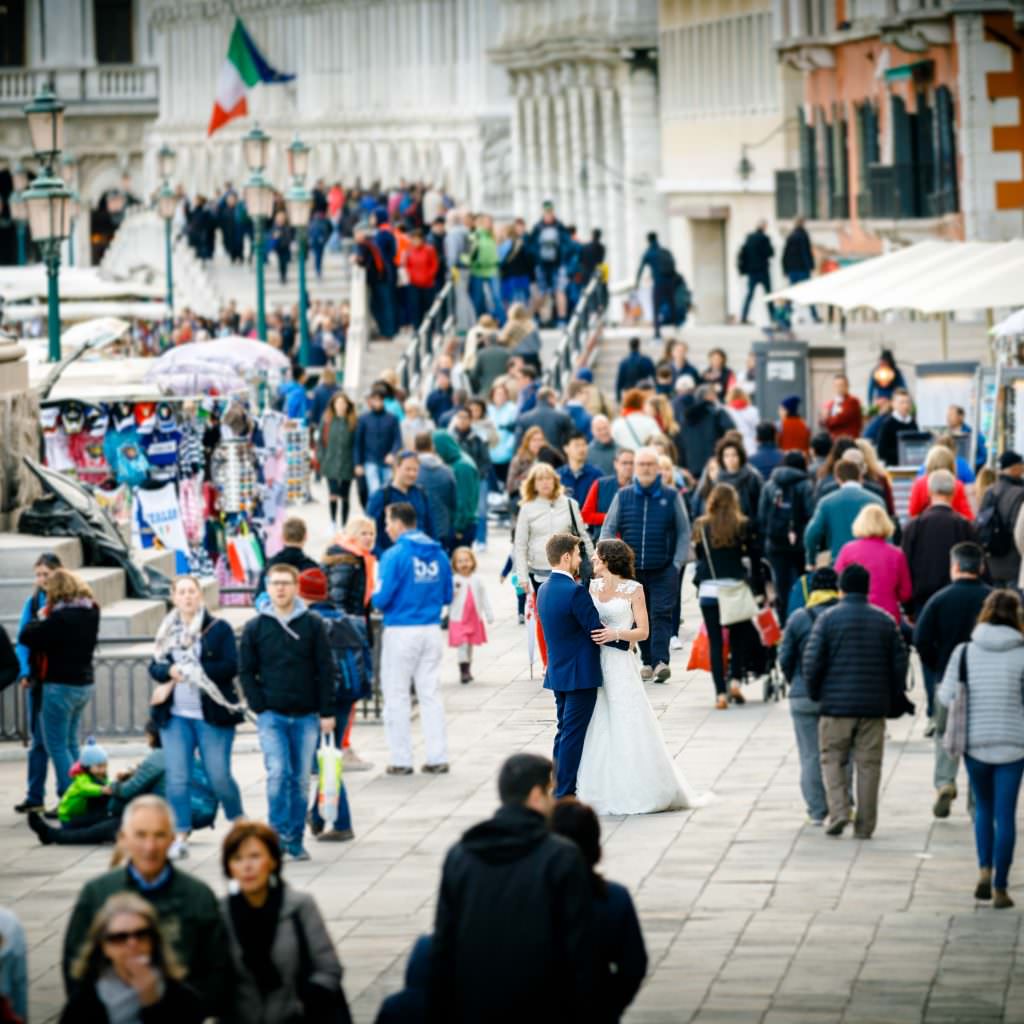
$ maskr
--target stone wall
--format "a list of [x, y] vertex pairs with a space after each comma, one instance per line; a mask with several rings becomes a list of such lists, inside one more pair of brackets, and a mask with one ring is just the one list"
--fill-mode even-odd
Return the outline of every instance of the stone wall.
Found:
[[22, 457], [26, 455], [38, 459], [40, 447], [39, 407], [37, 398], [28, 388], [28, 367], [22, 348], [4, 335], [0, 335], [0, 530], [12, 530], [21, 511], [42, 493], [35, 478], [23, 464]]

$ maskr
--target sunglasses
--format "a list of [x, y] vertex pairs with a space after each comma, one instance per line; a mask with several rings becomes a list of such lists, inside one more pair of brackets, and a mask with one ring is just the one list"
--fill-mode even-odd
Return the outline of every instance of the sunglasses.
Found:
[[123, 945], [131, 941], [140, 942], [146, 940], [151, 939], [153, 935], [153, 929], [149, 927], [130, 931], [112, 932], [107, 933], [104, 937], [104, 942], [116, 945]]

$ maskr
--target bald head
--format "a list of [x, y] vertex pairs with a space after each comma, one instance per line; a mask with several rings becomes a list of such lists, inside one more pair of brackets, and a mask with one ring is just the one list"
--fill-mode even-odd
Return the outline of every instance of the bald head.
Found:
[[607, 444], [611, 442], [612, 438], [610, 422], [605, 415], [599, 414], [593, 417], [591, 423], [591, 431], [593, 436], [596, 441], [602, 444]]

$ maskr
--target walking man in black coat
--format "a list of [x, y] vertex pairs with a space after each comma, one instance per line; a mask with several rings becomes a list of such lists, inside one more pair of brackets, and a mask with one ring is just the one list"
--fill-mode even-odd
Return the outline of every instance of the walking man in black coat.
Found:
[[595, 941], [589, 873], [575, 844], [549, 832], [548, 821], [554, 808], [552, 762], [544, 757], [525, 753], [511, 756], [503, 765], [497, 782], [501, 806], [492, 818], [469, 829], [446, 855], [437, 903], [427, 1018], [432, 1024], [514, 1024], [557, 1024], [595, 1019], [589, 1004], [595, 981]]
[[809, 698], [821, 703], [819, 730], [822, 770], [829, 812], [827, 835], [839, 837], [850, 822], [848, 763], [852, 753], [856, 769], [857, 799], [856, 838], [869, 839], [875, 831], [885, 732], [885, 719], [905, 705], [904, 687], [909, 657], [895, 622], [888, 614], [867, 603], [870, 575], [862, 565], [852, 564], [840, 576], [841, 603], [818, 618], [803, 653], [802, 666]]
[[[782, 256], [782, 267], [791, 285], [809, 280], [815, 268], [815, 261], [810, 237], [804, 225], [804, 218], [798, 217], [794, 222], [793, 228], [786, 239]], [[814, 323], [820, 323], [820, 318], [814, 304], [808, 307]]]
[[[739, 272], [748, 278], [748, 288], [742, 311], [741, 322], [748, 325], [750, 308], [756, 288], [759, 284], [764, 288], [766, 295], [771, 293], [770, 263], [774, 255], [774, 249], [771, 241], [766, 232], [767, 222], [762, 219], [745, 240], [739, 254], [738, 266]], [[769, 301], [767, 305], [770, 318], [774, 321], [775, 313], [773, 302]]]

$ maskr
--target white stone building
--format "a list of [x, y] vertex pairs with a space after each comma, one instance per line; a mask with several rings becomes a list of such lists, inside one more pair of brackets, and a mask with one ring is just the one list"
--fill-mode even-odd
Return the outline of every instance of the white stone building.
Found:
[[657, 0], [590, 0], [583, 2], [540, 0], [501, 0], [505, 23], [491, 57], [507, 69], [512, 97], [511, 136], [515, 212], [531, 223], [539, 216], [542, 202], [551, 198], [563, 223], [575, 223], [584, 237], [594, 226], [603, 228], [613, 282], [634, 275], [647, 231], [661, 227], [663, 206], [655, 190], [659, 162], [658, 139]]
[[[390, 184], [401, 177], [441, 182], [457, 197], [477, 207], [507, 214], [511, 204], [511, 185], [507, 88], [502, 70], [487, 59], [487, 47], [496, 35], [501, 12], [497, 0], [303, 0], [235, 0], [231, 7], [221, 0], [157, 0], [152, 21], [162, 76], [159, 116], [150, 131], [146, 183], [156, 184], [155, 151], [165, 140], [179, 153], [177, 177], [191, 189], [213, 190], [229, 179], [238, 184], [246, 175], [239, 140], [256, 119], [273, 140], [268, 178], [280, 187], [286, 184], [285, 150], [297, 132], [311, 148], [311, 177]], [[250, 118], [234, 121], [207, 139], [206, 129], [234, 17], [233, 6], [269, 62], [278, 70], [298, 76], [291, 84], [259, 87], [249, 93]]]
[[[50, 82], [65, 105], [65, 150], [77, 159], [71, 183], [80, 192], [83, 210], [75, 232], [75, 261], [81, 265], [90, 262], [90, 234], [103, 233], [109, 226], [96, 221], [96, 209], [105, 192], [120, 188], [125, 173], [137, 181], [142, 169], [145, 127], [157, 114], [158, 75], [148, 18], [148, 0], [4, 0], [0, 7], [0, 201], [11, 185], [7, 173], [20, 161], [35, 173], [23, 109], [44, 82]], [[4, 249], [10, 245], [11, 227], [0, 225]]]
[[[666, 198], [670, 245], [693, 293], [698, 321], [712, 323], [739, 314], [746, 284], [736, 270], [736, 255], [746, 235], [761, 218], [766, 219], [778, 253], [782, 242], [771, 226], [774, 216], [774, 172], [789, 165], [796, 150], [796, 123], [789, 119], [800, 98], [801, 76], [778, 63], [773, 50], [772, 0], [660, 0], [658, 46], [661, 93], [661, 173], [657, 190]], [[763, 304], [758, 300], [753, 309], [761, 316]]]

